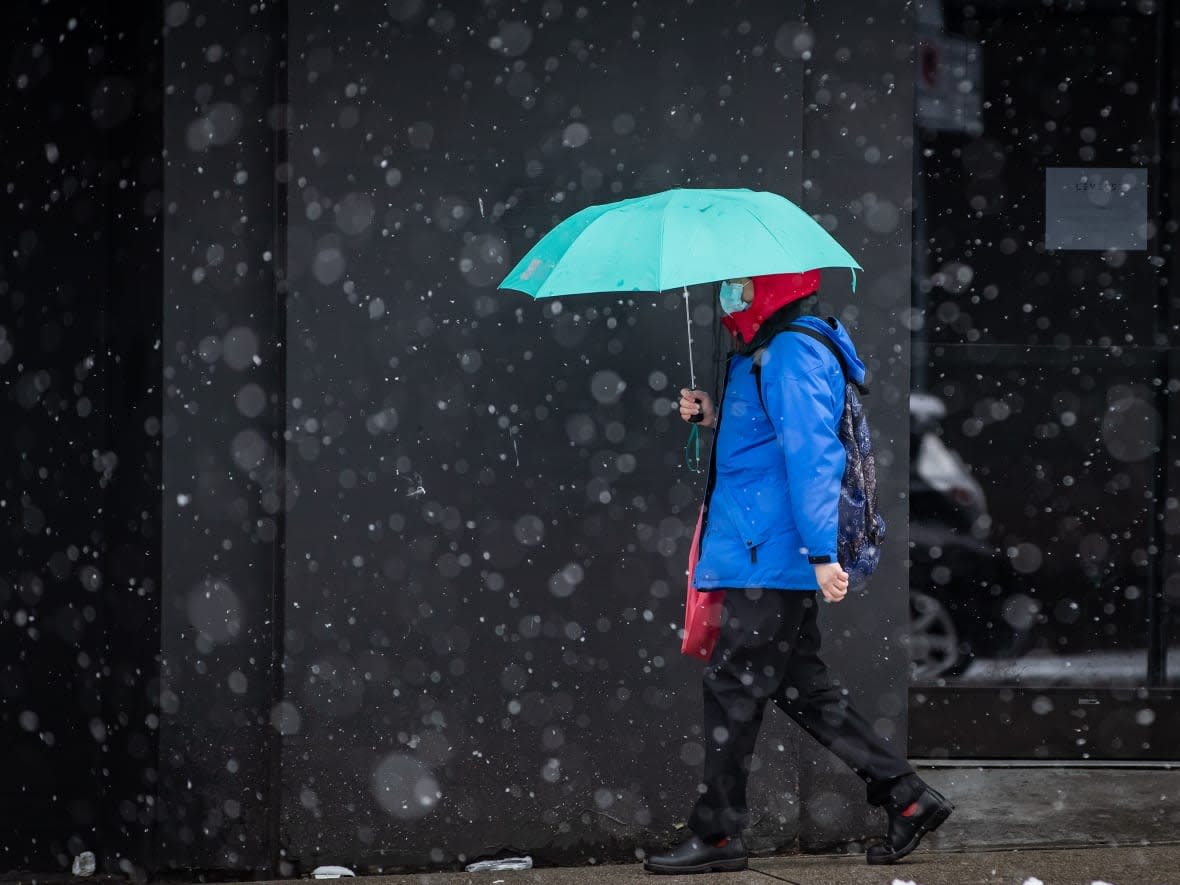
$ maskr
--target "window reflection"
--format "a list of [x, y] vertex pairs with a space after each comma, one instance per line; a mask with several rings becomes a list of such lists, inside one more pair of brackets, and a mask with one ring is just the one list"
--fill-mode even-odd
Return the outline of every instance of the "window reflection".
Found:
[[[1146, 684], [1147, 597], [1155, 579], [1153, 522], [1157, 511], [1152, 500], [1161, 432], [1157, 393], [1124, 367], [1103, 366], [1106, 356], [1068, 353], [1040, 363], [1021, 352], [989, 358], [985, 377], [969, 354], [944, 369], [952, 395], [942, 398], [918, 390], [911, 395], [911, 650], [913, 682], [923, 684]], [[996, 387], [1009, 387], [1008, 395], [992, 395]]]

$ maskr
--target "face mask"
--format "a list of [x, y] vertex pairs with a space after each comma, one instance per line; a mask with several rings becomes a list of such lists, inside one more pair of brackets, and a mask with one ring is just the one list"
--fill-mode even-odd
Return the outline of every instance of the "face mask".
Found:
[[739, 283], [723, 282], [720, 288], [720, 305], [723, 312], [727, 315], [732, 315], [747, 309], [750, 305], [742, 300], [744, 285]]

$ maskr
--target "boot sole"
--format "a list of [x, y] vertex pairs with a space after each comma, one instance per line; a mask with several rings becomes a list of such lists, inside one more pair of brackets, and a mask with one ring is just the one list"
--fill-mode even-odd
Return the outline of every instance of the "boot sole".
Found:
[[886, 865], [894, 863], [908, 855], [914, 851], [923, 837], [927, 834], [934, 831], [948, 819], [955, 807], [939, 793], [940, 806], [933, 812], [925, 823], [918, 830], [908, 843], [896, 852], [885, 854], [866, 854], [866, 862], [870, 865]]
[[734, 872], [743, 871], [748, 868], [748, 858], [741, 857], [732, 859], [711, 861], [706, 863], [689, 866], [659, 865], [645, 862], [644, 869], [649, 872], [659, 874], [689, 874], [719, 872]]

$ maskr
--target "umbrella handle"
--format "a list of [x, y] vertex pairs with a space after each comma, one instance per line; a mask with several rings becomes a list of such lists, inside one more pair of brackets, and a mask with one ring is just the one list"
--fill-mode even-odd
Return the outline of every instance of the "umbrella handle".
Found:
[[[703, 410], [695, 415], [692, 415], [689, 419], [690, 423], [697, 424], [701, 423], [704, 419]], [[703, 407], [703, 400], [694, 396], [694, 402]]]

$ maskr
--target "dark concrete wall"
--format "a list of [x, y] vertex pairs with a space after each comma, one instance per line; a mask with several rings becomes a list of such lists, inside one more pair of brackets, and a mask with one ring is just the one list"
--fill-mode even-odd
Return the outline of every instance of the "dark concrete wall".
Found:
[[[802, 61], [792, 44], [801, 8], [768, 3], [708, 4], [652, 3], [635, 10], [547, 3], [520, 15], [497, 3], [453, 15], [410, 1], [337, 12], [319, 3], [292, 4], [289, 376], [292, 495], [288, 527], [283, 832], [299, 869], [342, 859], [363, 867], [446, 864], [511, 848], [544, 861], [633, 858], [635, 847], [674, 838], [695, 797], [701, 762], [699, 664], [679, 657], [684, 561], [704, 478], [683, 468], [684, 425], [669, 415], [668, 396], [688, 380], [680, 296], [535, 302], [493, 288], [536, 237], [582, 206], [680, 185], [745, 186], [799, 195]], [[762, 846], [790, 844], [795, 839], [797, 737], [779, 720], [769, 728], [760, 752], [754, 827]], [[709, 292], [694, 292], [702, 383], [712, 387]]]
[[[827, 662], [842, 678], [851, 699], [882, 734], [904, 751], [909, 661], [905, 643], [908, 621], [909, 350], [911, 333], [904, 321], [910, 299], [913, 96], [912, 23], [909, 6], [889, 0], [851, 4], [807, 3], [806, 20], [813, 43], [805, 77], [803, 140], [804, 208], [821, 218], [864, 267], [855, 295], [849, 297], [842, 274], [830, 274], [822, 292], [831, 309], [846, 319], [868, 368], [871, 396], [866, 400], [877, 450], [881, 505], [887, 525], [887, 542], [881, 566], [866, 591], [821, 610]], [[808, 741], [802, 747], [800, 790], [804, 801], [800, 837], [802, 848], [814, 849], [882, 834], [884, 817], [864, 806], [863, 783], [823, 749]]]

